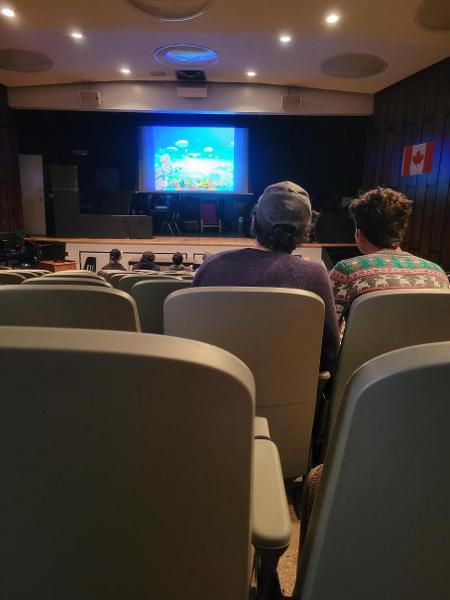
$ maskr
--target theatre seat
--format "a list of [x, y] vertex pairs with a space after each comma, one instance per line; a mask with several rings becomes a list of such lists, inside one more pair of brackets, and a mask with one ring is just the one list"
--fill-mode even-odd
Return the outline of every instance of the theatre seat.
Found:
[[68, 277], [43, 277], [35, 279], [28, 279], [22, 283], [24, 284], [31, 285], [59, 285], [94, 286], [101, 287], [112, 288], [111, 284], [107, 283], [107, 282], [100, 278], [99, 279], [88, 277]]
[[173, 278], [167, 279], [162, 278], [149, 280], [142, 280], [134, 284], [130, 292], [136, 303], [143, 332], [150, 333], [157, 333], [162, 334], [164, 331], [164, 303], [167, 297], [173, 292], [190, 287], [191, 282]]
[[404, 348], [385, 354], [366, 363], [354, 374], [346, 391], [325, 461], [323, 475], [300, 558], [300, 569], [294, 599], [299, 600], [400, 599], [404, 600], [443, 599], [449, 597], [448, 559], [450, 552], [450, 479], [448, 470], [450, 407], [448, 382], [450, 378], [450, 341]]
[[43, 273], [38, 271], [32, 270], [18, 269], [14, 269], [10, 271], [12, 272], [10, 273], [17, 273], [24, 276], [26, 280], [27, 279], [31, 279], [35, 278], [40, 277], [44, 274]]
[[285, 478], [292, 478], [306, 473], [308, 469], [311, 434], [316, 401], [324, 315], [324, 303], [320, 297], [307, 291], [282, 288], [250, 287], [190, 288], [173, 293], [167, 298], [164, 308], [164, 330], [166, 334], [200, 340], [219, 346], [233, 353], [247, 364], [255, 377], [257, 389], [256, 400], [256, 414], [268, 419], [271, 437], [279, 449]]
[[140, 331], [139, 318], [135, 302], [129, 295], [117, 290], [95, 286], [73, 285], [29, 285], [0, 286], [0, 325], [18, 325], [34, 327], [65, 327], [95, 329], [106, 329], [128, 331]]
[[418, 289], [410, 290], [377, 291], [365, 294], [354, 301], [351, 306], [343, 339], [332, 389], [330, 394], [331, 414], [331, 427], [337, 418], [345, 387], [353, 372], [367, 361], [379, 355], [395, 349], [425, 343], [450, 340], [450, 290], [429, 290]]
[[19, 284], [26, 279], [25, 275], [19, 273], [15, 273], [11, 271], [5, 271], [0, 272], [0, 286]]
[[76, 277], [94, 279], [103, 279], [102, 277], [88, 270], [67, 270], [63, 271], [60, 271], [46, 275], [45, 277], [59, 278], [57, 277]]
[[[4, 327], [0, 329], [0, 364], [8, 375], [2, 383], [2, 402], [0, 406], [0, 464], [2, 483], [0, 554], [2, 558], [2, 597], [14, 599], [40, 598], [125, 600], [130, 598], [201, 600], [248, 600], [251, 529], [259, 564], [283, 552], [289, 541], [290, 523], [277, 452], [271, 440], [253, 440], [254, 380], [249, 370], [240, 360], [221, 349], [190, 340], [122, 332]], [[272, 597], [269, 591], [260, 590], [262, 599]]]
[[169, 280], [169, 281], [173, 278], [156, 275], [149, 275], [141, 273], [133, 273], [135, 274], [130, 274], [125, 277], [120, 278], [118, 284], [118, 289], [130, 293], [134, 285], [141, 281], [158, 280], [163, 280], [161, 281]]

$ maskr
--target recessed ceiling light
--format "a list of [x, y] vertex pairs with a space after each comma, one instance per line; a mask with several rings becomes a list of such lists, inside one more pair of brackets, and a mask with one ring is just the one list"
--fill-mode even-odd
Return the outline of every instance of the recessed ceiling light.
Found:
[[74, 39], [83, 39], [84, 37], [84, 36], [81, 32], [77, 31], [74, 31], [70, 33], [70, 36]]
[[121, 68], [120, 71], [122, 74], [127, 75], [131, 74], [131, 70], [128, 68]]
[[0, 11], [3, 16], [10, 18], [14, 18], [16, 15], [13, 9], [6, 7], [2, 9]]
[[335, 13], [330, 13], [326, 16], [325, 20], [327, 24], [336, 24], [340, 19], [341, 18], [339, 14]]
[[254, 71], [249, 71], [246, 73], [248, 77], [252, 78], [256, 76], [258, 74]]
[[284, 34], [279, 37], [279, 41], [284, 44], [286, 44], [292, 41], [292, 37], [290, 35]]

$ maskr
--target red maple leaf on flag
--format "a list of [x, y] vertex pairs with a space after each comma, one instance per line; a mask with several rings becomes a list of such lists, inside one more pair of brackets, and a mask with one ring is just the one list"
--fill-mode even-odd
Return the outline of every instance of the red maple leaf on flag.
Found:
[[423, 160], [425, 156], [420, 150], [417, 150], [416, 154], [412, 157], [412, 159], [415, 165], [419, 165]]

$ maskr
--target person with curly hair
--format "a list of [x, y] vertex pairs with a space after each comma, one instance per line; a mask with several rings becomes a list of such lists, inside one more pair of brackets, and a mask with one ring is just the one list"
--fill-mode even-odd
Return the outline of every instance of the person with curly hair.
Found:
[[311, 216], [311, 206], [308, 194], [304, 189], [292, 182], [286, 181], [268, 186], [259, 199], [255, 208], [252, 227], [256, 239], [253, 247], [213, 254], [198, 269], [193, 282], [193, 286], [255, 286], [293, 288], [310, 291], [320, 296], [325, 303], [325, 319], [323, 333], [321, 363], [321, 370], [332, 370], [338, 352], [339, 336], [331, 286], [327, 271], [322, 264], [308, 261], [292, 255], [293, 250], [307, 239]]
[[437, 264], [413, 255], [401, 249], [401, 244], [405, 235], [413, 203], [401, 193], [391, 188], [378, 187], [365, 193], [351, 203], [349, 211], [356, 227], [355, 239], [362, 256], [339, 261], [330, 274], [335, 300], [337, 316], [341, 320], [346, 317], [353, 301], [362, 294], [378, 290], [407, 289], [444, 289], [449, 287], [449, 282], [445, 273]]

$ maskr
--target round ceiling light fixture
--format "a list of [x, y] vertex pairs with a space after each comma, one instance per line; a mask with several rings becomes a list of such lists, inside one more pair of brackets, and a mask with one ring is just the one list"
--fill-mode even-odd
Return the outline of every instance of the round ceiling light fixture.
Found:
[[420, 7], [417, 13], [417, 20], [421, 26], [427, 29], [435, 31], [450, 31], [450, 2], [447, 0], [426, 0]]
[[374, 55], [355, 53], [348, 53], [346, 54], [334, 55], [325, 60], [321, 65], [321, 71], [329, 75], [336, 77], [353, 79], [369, 77], [379, 74], [387, 69], [388, 63], [380, 57]]
[[213, 4], [214, 0], [127, 0], [128, 3], [139, 10], [147, 14], [158, 18], [164, 21], [181, 21], [195, 18], [199, 16], [208, 8]]
[[166, 64], [179, 67], [180, 66], [186, 67], [193, 66], [197, 68], [209, 66], [215, 64], [218, 60], [218, 54], [213, 50], [202, 46], [185, 44], [179, 44], [161, 47], [156, 50], [153, 55], [155, 59], [160, 63]]
[[1, 9], [0, 13], [4, 16], [8, 18], [14, 18], [16, 15], [15, 11], [12, 9], [8, 7], [5, 7]]
[[44, 54], [32, 51], [21, 49], [0, 49], [0, 68], [11, 71], [22, 72], [41, 72], [49, 70], [53, 67], [53, 63], [51, 59]]

